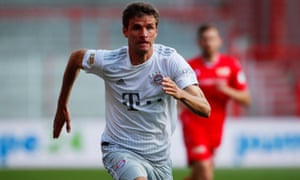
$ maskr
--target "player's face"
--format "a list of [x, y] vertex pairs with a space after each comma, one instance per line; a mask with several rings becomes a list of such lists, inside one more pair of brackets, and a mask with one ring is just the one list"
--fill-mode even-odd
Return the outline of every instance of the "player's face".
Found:
[[157, 36], [158, 30], [156, 24], [156, 19], [152, 16], [145, 15], [140, 17], [135, 17], [129, 20], [129, 23], [128, 27], [123, 27], [123, 33], [128, 39], [128, 44], [129, 48], [133, 50], [136, 54], [143, 55], [148, 53], [152, 53], [153, 49], [153, 45], [155, 40]]
[[198, 44], [201, 49], [202, 49], [202, 53], [206, 55], [211, 55], [218, 52], [220, 47], [221, 47], [222, 42], [218, 31], [215, 29], [209, 29], [205, 31], [204, 31], [202, 35], [199, 37]]

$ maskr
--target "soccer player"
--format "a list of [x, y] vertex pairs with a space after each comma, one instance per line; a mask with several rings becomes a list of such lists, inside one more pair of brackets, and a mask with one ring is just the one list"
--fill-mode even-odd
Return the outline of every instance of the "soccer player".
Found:
[[233, 99], [241, 104], [246, 105], [250, 104], [250, 98], [244, 73], [239, 62], [230, 56], [219, 53], [222, 42], [219, 31], [215, 25], [209, 24], [205, 24], [200, 26], [197, 33], [197, 39], [198, 45], [201, 50], [201, 55], [195, 57], [189, 60], [189, 63], [195, 72], [201, 89], [202, 89], [211, 107], [211, 113], [209, 119], [204, 119], [201, 117], [196, 115], [186, 108], [184, 107], [181, 109], [180, 118], [182, 122], [183, 132], [187, 155], [188, 164], [191, 168], [191, 176], [186, 179], [195, 180], [209, 180], [213, 179], [213, 172], [214, 166], [212, 158], [216, 149], [217, 149], [221, 142], [224, 121], [226, 114], [226, 106], [229, 99]]
[[68, 133], [71, 129], [68, 102], [72, 86], [80, 69], [98, 76], [104, 79], [106, 91], [106, 127], [103, 133], [101, 142], [104, 166], [115, 180], [173, 180], [170, 156], [170, 138], [174, 130], [177, 117], [176, 110], [176, 100], [179, 100], [195, 113], [208, 118], [210, 111], [210, 107], [198, 84], [197, 79], [194, 72], [182, 56], [177, 53], [173, 48], [154, 43], [158, 33], [159, 14], [157, 9], [148, 3], [137, 2], [128, 5], [123, 12], [123, 33], [128, 41], [128, 45], [114, 50], [79, 50], [72, 53], [70, 57], [65, 71], [54, 122], [53, 137], [58, 138], [64, 124]]

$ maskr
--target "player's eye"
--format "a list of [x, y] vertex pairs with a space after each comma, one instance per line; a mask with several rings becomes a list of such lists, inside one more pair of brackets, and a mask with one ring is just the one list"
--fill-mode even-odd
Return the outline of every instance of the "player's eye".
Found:
[[135, 24], [132, 26], [132, 30], [140, 30], [141, 28], [141, 26], [137, 24]]
[[148, 24], [150, 25], [147, 25], [146, 29], [147, 27], [147, 30], [154, 30], [155, 28], [153, 24]]

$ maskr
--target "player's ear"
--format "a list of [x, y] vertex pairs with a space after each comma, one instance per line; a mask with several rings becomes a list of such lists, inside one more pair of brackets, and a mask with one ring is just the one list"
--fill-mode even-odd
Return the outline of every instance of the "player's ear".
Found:
[[122, 29], [123, 34], [127, 39], [128, 37], [128, 27], [124, 27], [124, 25]]
[[158, 35], [158, 27], [156, 25], [156, 30], [155, 39]]
[[197, 38], [196, 42], [197, 46], [201, 48], [202, 46], [200, 37], [197, 37]]
[[221, 35], [218, 35], [216, 41], [217, 46], [216, 44], [217, 48], [221, 48], [221, 47], [223, 43], [223, 41], [221, 37], [219, 36]]

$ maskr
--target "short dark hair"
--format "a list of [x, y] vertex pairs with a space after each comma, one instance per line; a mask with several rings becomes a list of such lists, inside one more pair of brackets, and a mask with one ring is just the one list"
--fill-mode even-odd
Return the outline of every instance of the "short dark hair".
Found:
[[123, 25], [123, 27], [127, 28], [129, 24], [129, 20], [134, 17], [141, 17], [145, 15], [153, 15], [156, 20], [156, 26], [158, 26], [159, 18], [159, 11], [152, 5], [148, 3], [142, 2], [133, 2], [135, 3], [130, 3], [123, 11], [122, 21]]
[[198, 27], [197, 33], [197, 37], [200, 38], [204, 32], [208, 30], [213, 29], [217, 30], [219, 33], [219, 30], [217, 26], [215, 24], [211, 23], [206, 23], [204, 24], [203, 24]]

